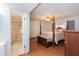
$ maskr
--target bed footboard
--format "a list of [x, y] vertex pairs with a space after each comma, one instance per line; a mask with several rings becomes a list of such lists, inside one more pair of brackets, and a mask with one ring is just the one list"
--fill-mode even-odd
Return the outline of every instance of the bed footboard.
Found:
[[46, 47], [47, 48], [51, 46], [52, 44], [52, 42], [47, 42], [47, 39], [39, 36], [37, 36], [37, 39], [38, 43], [39, 43]]

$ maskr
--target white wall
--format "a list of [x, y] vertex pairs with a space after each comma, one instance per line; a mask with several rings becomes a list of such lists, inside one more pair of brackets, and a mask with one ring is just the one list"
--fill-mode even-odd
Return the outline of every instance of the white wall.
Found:
[[8, 6], [6, 5], [0, 4], [0, 41], [4, 41], [3, 42], [7, 41], [7, 48], [6, 49], [7, 55], [11, 55], [11, 50], [10, 52], [11, 48], [10, 50], [11, 46], [11, 42], [10, 44], [11, 38], [11, 23], [10, 14], [10, 10]]
[[[30, 37], [35, 37], [39, 35], [40, 29], [40, 21], [38, 20], [31, 20], [30, 25]], [[41, 25], [41, 30], [42, 32], [47, 31], [51, 31], [52, 26], [51, 23], [44, 21], [41, 22], [42, 27]]]
[[40, 21], [38, 20], [31, 20], [30, 23], [30, 37], [37, 37], [35, 36], [39, 35], [40, 27], [39, 28], [40, 24]]
[[66, 21], [69, 20], [75, 20], [75, 29], [78, 30], [79, 30], [79, 16], [72, 16], [70, 17], [59, 19], [56, 20], [56, 24], [59, 25], [64, 24], [66, 27]]

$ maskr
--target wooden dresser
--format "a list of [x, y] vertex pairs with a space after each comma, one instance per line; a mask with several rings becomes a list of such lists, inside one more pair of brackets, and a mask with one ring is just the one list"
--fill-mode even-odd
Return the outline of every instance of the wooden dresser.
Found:
[[68, 31], [64, 31], [65, 41], [65, 55], [68, 56], [79, 56], [79, 31], [75, 30], [66, 30]]

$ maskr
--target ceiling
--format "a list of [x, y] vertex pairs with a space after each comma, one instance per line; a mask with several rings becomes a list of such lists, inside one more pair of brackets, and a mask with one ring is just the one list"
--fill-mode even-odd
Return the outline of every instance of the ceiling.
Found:
[[31, 19], [42, 19], [43, 16], [55, 16], [58, 20], [58, 18], [62, 18], [72, 16], [79, 15], [79, 3], [41, 3], [37, 8], [36, 7], [34, 11], [33, 9], [33, 12], [31, 14]]
[[24, 13], [30, 13], [31, 12], [34, 7], [35, 9], [35, 6], [39, 3], [8, 3], [9, 7], [10, 6], [12, 16], [13, 15], [22, 15]]

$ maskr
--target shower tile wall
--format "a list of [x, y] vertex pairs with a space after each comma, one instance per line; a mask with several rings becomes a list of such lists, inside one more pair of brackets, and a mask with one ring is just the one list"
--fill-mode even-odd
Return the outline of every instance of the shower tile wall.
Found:
[[12, 19], [11, 24], [12, 26], [11, 28], [12, 32], [11, 30], [12, 34], [11, 32], [12, 36], [12, 42], [17, 42], [17, 41], [22, 39], [21, 33], [22, 23], [22, 17], [20, 16], [13, 16], [11, 17]]

